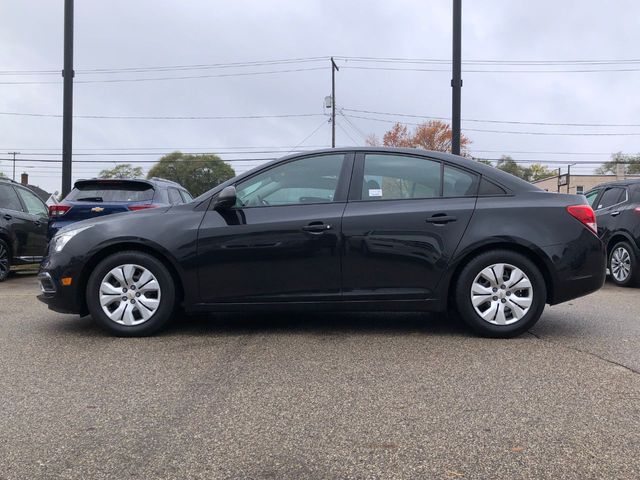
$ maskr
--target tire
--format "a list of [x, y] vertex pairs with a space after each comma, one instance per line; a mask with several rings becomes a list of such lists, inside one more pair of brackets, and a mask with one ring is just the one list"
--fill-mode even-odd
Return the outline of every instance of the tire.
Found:
[[0, 239], [0, 282], [5, 281], [8, 277], [10, 273], [11, 263], [11, 255], [10, 250], [8, 245], [5, 241]]
[[614, 245], [609, 254], [608, 265], [611, 279], [616, 285], [624, 287], [637, 286], [640, 275], [638, 261], [633, 247], [627, 241], [620, 241]]
[[172, 318], [176, 304], [175, 281], [163, 263], [155, 257], [145, 253], [136, 251], [127, 251], [110, 255], [98, 264], [90, 276], [86, 288], [87, 305], [92, 317], [112, 333], [118, 336], [129, 337], [148, 336], [159, 330]]
[[[455, 306], [462, 320], [479, 335], [494, 338], [509, 338], [517, 336], [531, 328], [539, 319], [544, 309], [547, 296], [547, 289], [543, 275], [533, 262], [521, 254], [506, 250], [493, 250], [481, 254], [470, 260], [460, 273], [455, 286]], [[504, 275], [499, 279], [501, 268]]]

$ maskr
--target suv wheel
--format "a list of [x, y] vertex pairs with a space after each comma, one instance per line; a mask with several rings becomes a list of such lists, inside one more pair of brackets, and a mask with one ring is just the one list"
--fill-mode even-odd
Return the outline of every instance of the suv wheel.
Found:
[[546, 301], [546, 285], [540, 270], [526, 257], [517, 253], [505, 250], [496, 250], [483, 253], [474, 258], [462, 269], [456, 285], [455, 300], [457, 309], [463, 320], [479, 335], [497, 338], [508, 338], [516, 336], [531, 328], [538, 320], [543, 312]]
[[0, 239], [0, 282], [6, 280], [9, 275], [10, 271], [10, 253], [8, 245], [5, 241]]
[[120, 336], [145, 336], [154, 333], [169, 321], [173, 313], [175, 305], [175, 287], [173, 278], [163, 263], [153, 256], [138, 251], [129, 251], [111, 255], [101, 262], [94, 270], [88, 280], [86, 294], [88, 308], [92, 316], [113, 333]]
[[622, 241], [615, 244], [610, 253], [609, 258], [609, 269], [611, 278], [614, 283], [620, 286], [631, 286], [637, 283], [638, 271], [637, 260], [633, 249], [627, 241]]

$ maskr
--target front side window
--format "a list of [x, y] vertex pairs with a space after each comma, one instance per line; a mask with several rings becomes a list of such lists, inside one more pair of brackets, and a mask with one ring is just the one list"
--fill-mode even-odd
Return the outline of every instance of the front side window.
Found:
[[23, 202], [29, 214], [45, 216], [48, 214], [48, 210], [42, 201], [34, 194], [28, 191], [18, 187], [17, 191]]
[[600, 199], [598, 203], [597, 209], [601, 209], [609, 207], [619, 203], [624, 200], [625, 189], [618, 187], [614, 187], [606, 190]]
[[416, 157], [397, 155], [369, 154], [365, 156], [363, 185], [361, 200], [392, 200], [399, 199], [432, 198], [440, 196], [441, 174], [441, 163], [432, 160]]
[[237, 207], [272, 206], [321, 203], [333, 202], [344, 158], [342, 154], [309, 157], [292, 161], [269, 169], [250, 178], [236, 185]]
[[22, 211], [22, 206], [18, 197], [14, 189], [9, 185], [0, 185], [0, 208], [15, 211]]

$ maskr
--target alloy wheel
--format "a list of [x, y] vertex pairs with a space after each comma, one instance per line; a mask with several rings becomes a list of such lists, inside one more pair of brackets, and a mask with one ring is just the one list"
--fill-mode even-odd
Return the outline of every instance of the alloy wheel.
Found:
[[132, 264], [126, 264], [115, 267], [106, 274], [100, 285], [100, 304], [105, 314], [113, 321], [119, 324], [129, 326], [139, 325], [149, 320], [156, 312], [160, 304], [161, 296], [160, 285], [155, 276], [147, 269], [141, 266]]
[[631, 257], [626, 248], [620, 246], [613, 251], [611, 258], [611, 263], [610, 267], [611, 273], [618, 282], [625, 282], [628, 278], [631, 272]]
[[476, 276], [471, 286], [470, 296], [473, 307], [478, 315], [487, 322], [496, 325], [509, 325], [519, 321], [527, 314], [533, 303], [533, 288], [529, 277], [519, 268], [513, 265], [504, 263], [496, 263], [485, 268]]

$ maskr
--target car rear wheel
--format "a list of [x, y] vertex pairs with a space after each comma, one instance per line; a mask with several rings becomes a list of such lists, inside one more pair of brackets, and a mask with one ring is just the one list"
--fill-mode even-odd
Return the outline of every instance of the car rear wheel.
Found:
[[9, 275], [10, 271], [10, 253], [8, 245], [4, 240], [0, 240], [0, 282], [6, 280]]
[[521, 254], [505, 250], [496, 250], [483, 253], [472, 259], [462, 270], [456, 283], [455, 298], [457, 310], [464, 321], [477, 333], [484, 336], [498, 338], [510, 338], [525, 332], [537, 322], [543, 312], [546, 301], [546, 287], [543, 275], [533, 262]]
[[111, 255], [101, 262], [93, 271], [87, 284], [86, 295], [88, 308], [92, 316], [113, 333], [120, 336], [145, 336], [154, 333], [171, 319], [175, 305], [175, 287], [173, 278], [162, 262], [153, 256], [140, 252], [130, 251]]
[[638, 270], [637, 259], [633, 249], [628, 242], [623, 241], [615, 244], [610, 253], [609, 258], [609, 268], [611, 280], [616, 284], [620, 286], [631, 286], [638, 283]]

